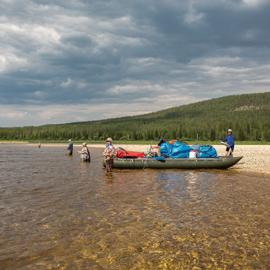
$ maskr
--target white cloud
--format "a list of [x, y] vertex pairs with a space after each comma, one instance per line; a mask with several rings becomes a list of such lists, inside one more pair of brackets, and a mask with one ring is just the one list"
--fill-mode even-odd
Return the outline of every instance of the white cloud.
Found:
[[47, 97], [47, 93], [43, 91], [35, 91], [33, 94], [33, 98], [42, 99], [43, 99]]
[[192, 97], [176, 97], [171, 98], [165, 95], [161, 99], [157, 97], [147, 102], [136, 102], [131, 105], [128, 101], [121, 104], [121, 110], [119, 110], [119, 104], [93, 104], [89, 105], [85, 104], [75, 105], [58, 105], [38, 106], [30, 105], [24, 106], [18, 105], [14, 106], [10, 105], [4, 105], [0, 107], [0, 122], [2, 127], [7, 126], [18, 126], [18, 120], [21, 125], [38, 125], [51, 123], [51, 124], [75, 122], [110, 118], [131, 115], [135, 115], [147, 113], [170, 107], [168, 102], [172, 102], [173, 105], [179, 105], [179, 103], [190, 103], [188, 102], [198, 101]]
[[245, 4], [251, 7], [256, 7], [270, 2], [269, 0], [242, 0], [244, 4]]
[[147, 92], [148, 91], [152, 91], [152, 92], [157, 94], [162, 91], [164, 90], [164, 86], [160, 85], [156, 83], [151, 83], [147, 81], [141, 81], [139, 82], [130, 82], [126, 84], [122, 85], [118, 85], [114, 86], [107, 91], [107, 93], [115, 94], [118, 95], [130, 93], [134, 93], [137, 94], [142, 93], [142, 94]]
[[68, 79], [64, 81], [59, 85], [64, 88], [69, 87], [72, 83], [73, 82], [70, 78], [66, 78]]
[[201, 23], [204, 17], [204, 14], [202, 12], [198, 12], [195, 7], [194, 2], [193, 0], [192, 0], [190, 1], [189, 2], [187, 12], [185, 15], [184, 19], [187, 24], [196, 24]]
[[4, 23], [0, 23], [0, 37], [4, 39], [8, 39], [12, 38], [16, 39], [21, 38], [26, 41], [31, 42], [37, 43], [40, 45], [44, 45], [48, 46], [50, 44], [58, 44], [61, 37], [60, 35], [54, 28], [50, 27], [46, 27], [42, 25], [30, 24], [26, 24]]
[[265, 0], [201, 0], [179, 1], [175, 0], [161, 1], [150, 0], [142, 1], [86, 1], [74, 0], [70, 1], [2, 0], [0, 4], [0, 103], [2, 112], [4, 107], [9, 113], [6, 118], [2, 115], [0, 125], [11, 125], [53, 123], [87, 120], [153, 111], [203, 99], [246, 92], [269, 91], [269, 23], [270, 13], [263, 5], [270, 2]]
[[19, 56], [18, 56], [15, 54], [6, 50], [0, 48], [0, 73], [9, 72], [16, 70], [20, 70], [28, 66], [28, 60]]

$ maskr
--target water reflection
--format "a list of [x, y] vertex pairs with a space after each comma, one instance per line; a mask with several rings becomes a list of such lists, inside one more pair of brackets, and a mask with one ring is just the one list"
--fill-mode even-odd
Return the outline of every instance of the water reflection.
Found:
[[4, 269], [151, 269], [267, 269], [269, 262], [270, 235], [269, 228], [270, 186], [269, 179], [232, 173], [231, 171], [208, 171], [154, 170], [116, 170], [107, 175], [101, 165], [101, 150], [91, 148], [92, 158], [91, 164], [81, 163], [78, 156], [66, 157], [62, 148], [44, 146], [40, 149], [27, 146], [0, 146], [0, 151], [0, 236], [0, 267]]
[[201, 175], [197, 172], [191, 172], [193, 171], [186, 173], [185, 178], [185, 180], [187, 184], [187, 189], [186, 187], [187, 192], [191, 198], [191, 199], [195, 199], [199, 197], [200, 193], [200, 191], [197, 186], [200, 176]]

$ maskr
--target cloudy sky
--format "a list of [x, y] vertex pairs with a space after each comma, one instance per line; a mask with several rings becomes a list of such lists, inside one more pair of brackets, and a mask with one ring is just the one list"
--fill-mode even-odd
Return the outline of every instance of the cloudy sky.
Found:
[[38, 125], [48, 123], [58, 123], [98, 119], [144, 113], [211, 98], [234, 94], [270, 91], [270, 0], [78, 0], [0, 0], [0, 126]]

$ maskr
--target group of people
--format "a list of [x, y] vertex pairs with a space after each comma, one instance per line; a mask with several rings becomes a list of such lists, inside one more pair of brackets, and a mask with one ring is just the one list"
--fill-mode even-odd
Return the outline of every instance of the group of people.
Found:
[[[114, 146], [113, 145], [113, 141], [110, 137], [106, 139], [106, 143], [105, 148], [103, 152], [104, 162], [107, 173], [112, 171], [113, 161], [114, 156], [115, 158], [116, 151]], [[234, 149], [234, 145], [235, 145], [234, 141], [234, 137], [232, 133], [232, 129], [228, 129], [226, 137], [220, 142], [226, 146], [226, 156], [232, 156]], [[78, 153], [80, 154], [81, 158], [82, 161], [89, 162], [91, 161], [91, 158], [90, 151], [86, 143], [82, 143], [82, 148]], [[71, 139], [69, 139], [69, 142], [67, 147], [68, 155], [72, 156], [73, 154], [73, 143]], [[154, 147], [151, 147], [151, 150], [157, 150], [154, 148], [158, 148], [158, 146]]]
[[[89, 162], [91, 161], [91, 158], [90, 151], [86, 143], [83, 143], [82, 145], [82, 149], [79, 151], [77, 152], [80, 154], [81, 158], [82, 161]], [[69, 142], [67, 147], [68, 155], [71, 156], [73, 155], [73, 143], [71, 139], [69, 139]]]
[[[106, 143], [105, 148], [103, 152], [104, 162], [107, 173], [112, 171], [113, 159], [115, 155], [115, 149], [113, 145], [113, 141], [110, 137], [106, 139]], [[90, 151], [86, 143], [83, 143], [82, 145], [82, 149], [79, 151], [78, 152], [80, 155], [82, 161], [89, 162], [91, 161], [91, 156]], [[71, 139], [69, 139], [67, 149], [69, 157], [73, 155], [73, 143]]]

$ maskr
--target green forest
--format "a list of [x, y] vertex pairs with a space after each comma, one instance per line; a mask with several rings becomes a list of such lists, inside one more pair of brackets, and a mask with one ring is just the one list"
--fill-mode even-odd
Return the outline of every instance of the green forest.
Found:
[[77, 140], [100, 141], [109, 136], [115, 140], [124, 141], [131, 141], [142, 140], [144, 141], [157, 140], [162, 137], [169, 139], [192, 140], [201, 140], [214, 141], [223, 138], [228, 128], [232, 128], [236, 139], [240, 141], [270, 141], [270, 92], [250, 94], [228, 96], [209, 100], [172, 108], [156, 112], [138, 116], [125, 117], [95, 121], [73, 123], [52, 125], [19, 127], [13, 128], [0, 128], [0, 140], [66, 140], [70, 138]]

